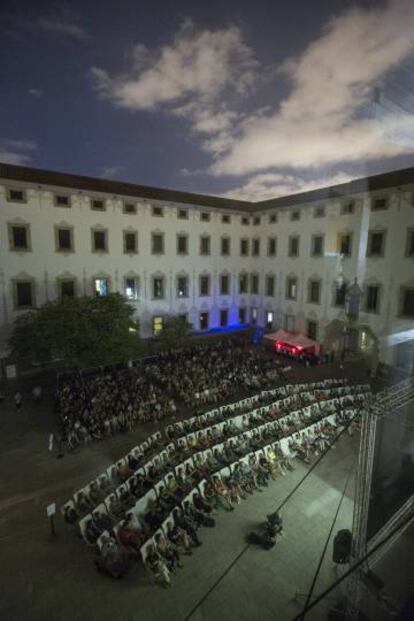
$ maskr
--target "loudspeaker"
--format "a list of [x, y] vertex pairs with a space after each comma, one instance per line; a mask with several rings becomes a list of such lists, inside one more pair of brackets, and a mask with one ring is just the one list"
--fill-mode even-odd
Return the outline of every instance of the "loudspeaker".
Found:
[[349, 563], [351, 551], [352, 541], [352, 533], [348, 529], [339, 530], [334, 539], [333, 546], [333, 562], [339, 564]]

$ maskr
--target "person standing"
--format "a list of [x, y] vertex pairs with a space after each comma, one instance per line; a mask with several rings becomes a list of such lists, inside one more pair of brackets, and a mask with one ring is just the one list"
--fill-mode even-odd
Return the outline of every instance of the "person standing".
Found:
[[18, 410], [20, 410], [22, 406], [22, 396], [20, 392], [18, 391], [16, 391], [14, 395], [14, 399], [16, 408]]

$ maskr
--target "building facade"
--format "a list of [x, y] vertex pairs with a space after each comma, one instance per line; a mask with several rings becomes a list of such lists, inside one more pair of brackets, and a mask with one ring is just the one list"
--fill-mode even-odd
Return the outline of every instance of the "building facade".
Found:
[[248, 323], [271, 329], [282, 327], [290, 331], [299, 331], [323, 343], [333, 322], [344, 319], [348, 291], [356, 279], [361, 291], [357, 338], [362, 349], [374, 338], [378, 340], [380, 360], [411, 369], [414, 351], [410, 330], [414, 330], [414, 169], [385, 174], [289, 197], [254, 203], [204, 196], [0, 164], [0, 333], [2, 353], [6, 353], [6, 342], [14, 320], [19, 313], [65, 295], [102, 295], [114, 291], [124, 294], [135, 307], [144, 338], [157, 333], [168, 316], [184, 315], [197, 331]]

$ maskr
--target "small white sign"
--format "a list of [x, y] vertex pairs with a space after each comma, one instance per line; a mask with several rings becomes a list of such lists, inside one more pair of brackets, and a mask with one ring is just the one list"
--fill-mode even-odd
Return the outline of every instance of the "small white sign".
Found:
[[53, 503], [47, 506], [47, 517], [51, 517], [55, 515], [56, 513], [56, 503]]
[[51, 453], [53, 450], [54, 434], [53, 433], [49, 435], [49, 444], [48, 449]]
[[16, 365], [7, 365], [6, 368], [6, 378], [9, 379], [14, 379], [18, 376], [17, 375]]

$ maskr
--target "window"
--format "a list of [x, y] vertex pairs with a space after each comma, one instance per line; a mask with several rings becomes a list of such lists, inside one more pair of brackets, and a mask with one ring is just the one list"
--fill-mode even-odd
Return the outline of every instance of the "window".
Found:
[[223, 295], [229, 295], [230, 291], [230, 276], [227, 274], [222, 274], [220, 278], [220, 294]]
[[199, 295], [202, 296], [207, 296], [209, 295], [210, 285], [210, 277], [207, 275], [202, 275], [204, 276], [200, 276], [199, 283], [199, 291], [200, 289]]
[[70, 207], [70, 198], [68, 195], [64, 195], [58, 194], [59, 195], [54, 195], [54, 205], [58, 207]]
[[275, 279], [273, 275], [268, 275], [266, 278], [266, 296], [273, 297], [274, 295], [274, 289]]
[[240, 242], [240, 255], [243, 256], [248, 256], [249, 254], [249, 240], [247, 239], [241, 239]]
[[409, 257], [414, 258], [414, 229], [408, 229], [407, 232], [406, 254], [406, 257]]
[[9, 244], [10, 250], [21, 251], [30, 251], [30, 230], [29, 225], [9, 225]]
[[200, 217], [201, 221], [206, 222], [210, 222], [210, 213], [206, 212], [201, 212], [201, 213]]
[[109, 286], [108, 279], [106, 278], [95, 278], [94, 281], [94, 290], [95, 296], [100, 297], [102, 297], [108, 295], [109, 291]]
[[307, 323], [307, 329], [306, 331], [307, 337], [313, 340], [317, 340], [317, 322], [312, 320], [308, 320]]
[[33, 284], [32, 281], [15, 281], [15, 304], [16, 308], [30, 308], [34, 306]]
[[139, 285], [138, 278], [130, 277], [126, 278], [125, 279], [125, 295], [128, 299], [133, 300], [134, 300], [138, 299], [139, 295]]
[[312, 236], [311, 247], [311, 256], [315, 257], [322, 256], [324, 252], [324, 236], [322, 235], [314, 235]]
[[164, 254], [164, 234], [162, 233], [152, 233], [151, 238], [151, 251], [153, 255], [157, 255]]
[[162, 207], [156, 206], [152, 206], [152, 216], [157, 217], [163, 217], [164, 215], [164, 211]]
[[138, 246], [137, 231], [124, 231], [124, 254], [136, 254], [138, 251]]
[[379, 313], [379, 293], [380, 289], [379, 285], [368, 285], [366, 289], [366, 311], [368, 312]]
[[189, 216], [189, 213], [187, 209], [179, 209], [177, 213], [178, 220], [179, 219], [188, 220]]
[[162, 333], [163, 329], [163, 317], [161, 316], [154, 316], [152, 320], [152, 332], [153, 336], [157, 336]]
[[153, 299], [163, 299], [164, 297], [164, 278], [161, 276], [157, 277], [153, 277], [152, 286], [153, 284], [152, 291], [152, 295]]
[[291, 257], [297, 257], [299, 254], [299, 236], [291, 236], [289, 237], [288, 256]]
[[345, 305], [345, 301], [347, 289], [346, 283], [343, 283], [343, 284], [339, 286], [335, 286], [334, 297], [334, 305], [339, 307], [343, 307]]
[[344, 215], [349, 215], [354, 213], [355, 205], [353, 201], [349, 201], [347, 202], [342, 204], [341, 207], [341, 214]]
[[284, 329], [287, 331], [291, 332], [295, 332], [295, 315], [285, 314], [284, 319]]
[[310, 280], [309, 282], [308, 297], [308, 302], [311, 303], [319, 304], [320, 302], [320, 296], [321, 284], [319, 280]]
[[59, 227], [55, 229], [56, 233], [56, 250], [59, 251], [68, 252], [73, 251], [73, 237], [71, 228], [61, 228]]
[[94, 210], [101, 211], [105, 211], [105, 201], [102, 199], [92, 199], [91, 202], [91, 209]]
[[220, 326], [222, 327], [226, 327], [228, 324], [228, 311], [227, 309], [224, 309], [220, 310]]
[[177, 237], [177, 254], [180, 255], [187, 255], [188, 253], [188, 236], [184, 234], [178, 234]]
[[27, 202], [26, 192], [22, 190], [13, 189], [9, 189], [7, 192], [7, 200], [10, 202], [18, 202], [23, 203]]
[[383, 256], [385, 249], [385, 231], [369, 231], [368, 243], [367, 256], [371, 257], [376, 256]]
[[239, 294], [246, 294], [248, 290], [248, 278], [247, 274], [243, 274], [245, 273], [239, 275]]
[[273, 238], [268, 238], [268, 256], [276, 256], [277, 246], [277, 241], [275, 237], [271, 237]]
[[92, 230], [92, 252], [107, 252], [107, 230]]
[[200, 330], [204, 330], [208, 329], [209, 325], [209, 313], [207, 312], [201, 312], [199, 316], [199, 324]]
[[249, 225], [249, 218], [247, 217], [242, 217], [241, 220], [241, 224], [245, 226], [248, 225]]
[[251, 277], [251, 294], [257, 295], [259, 292], [259, 276], [256, 274], [252, 274]]
[[258, 226], [256, 225], [260, 225], [261, 219], [259, 216], [253, 218], [253, 225]]
[[383, 197], [378, 198], [374, 199], [371, 205], [371, 209], [375, 211], [384, 210], [388, 209], [389, 205], [387, 198]]
[[126, 214], [132, 215], [137, 213], [137, 207], [134, 203], [130, 203], [124, 202], [123, 205], [123, 213]]
[[66, 297], [67, 298], [74, 298], [75, 296], [75, 281], [73, 280], [68, 280], [64, 279], [66, 280], [59, 280], [60, 298], [62, 299]]
[[269, 219], [269, 223], [276, 223], [277, 221], [277, 214], [270, 214]]
[[260, 239], [255, 238], [255, 239], [252, 240], [252, 256], [259, 256], [260, 254]]
[[221, 255], [224, 256], [229, 256], [230, 254], [230, 238], [228, 237], [221, 237]]
[[321, 218], [325, 217], [325, 207], [323, 206], [319, 206], [314, 209], [314, 218]]
[[251, 309], [251, 323], [252, 325], [256, 325], [257, 321], [257, 308], [253, 307]]
[[188, 296], [188, 277], [186, 276], [178, 276], [177, 279], [177, 298], [187, 298]]
[[239, 310], [239, 323], [243, 324], [246, 323], [246, 310], [244, 307], [240, 307]]
[[292, 221], [296, 221], [300, 220], [300, 212], [299, 210], [295, 210], [291, 212], [290, 216], [290, 220]]
[[352, 253], [352, 233], [340, 233], [338, 236], [338, 252], [346, 257], [350, 257]]
[[401, 301], [400, 312], [401, 316], [408, 317], [414, 317], [414, 287], [401, 287]]
[[231, 219], [229, 215], [225, 215], [223, 214], [221, 219], [222, 223], [229, 224], [231, 223]]
[[297, 278], [295, 277], [288, 277], [286, 283], [286, 298], [292, 300], [296, 300], [297, 296]]
[[210, 255], [210, 243], [211, 241], [210, 236], [205, 235], [200, 237], [200, 255], [205, 256]]
[[266, 314], [266, 327], [267, 329], [271, 329], [273, 326], [274, 315], [273, 311], [267, 311]]

